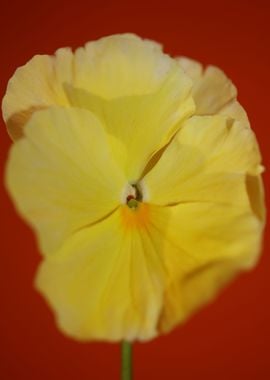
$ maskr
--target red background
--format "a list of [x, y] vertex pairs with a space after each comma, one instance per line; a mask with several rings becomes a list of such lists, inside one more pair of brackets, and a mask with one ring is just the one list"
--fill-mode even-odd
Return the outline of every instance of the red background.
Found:
[[[163, 43], [166, 51], [174, 55], [187, 55], [205, 63], [217, 64], [231, 77], [239, 89], [239, 99], [247, 110], [261, 146], [265, 166], [269, 168], [270, 150], [267, 143], [269, 123], [270, 53], [270, 5], [268, 1], [231, 0], [223, 1], [174, 1], [168, 0], [158, 3], [154, 1], [134, 2], [77, 0], [67, 1], [22, 1], [2, 0], [1, 20], [0, 99], [4, 95], [6, 84], [16, 68], [38, 53], [52, 53], [60, 46], [80, 46], [89, 40], [110, 34], [129, 31]], [[185, 380], [210, 379], [229, 379], [264, 380], [270, 378], [270, 265], [269, 242], [266, 238], [264, 253], [257, 268], [252, 272], [241, 276], [221, 295], [217, 301], [197, 314], [184, 326], [147, 344], [134, 344], [135, 379], [180, 379]], [[1, 237], [0, 276], [1, 287], [0, 360], [0, 378], [4, 380], [30, 380], [119, 379], [119, 346], [115, 344], [97, 343], [81, 344], [68, 339], [57, 332], [51, 312], [31, 285], [39, 260], [39, 255], [32, 233], [16, 214], [5, 190], [1, 186]], [[1, 120], [1, 148], [0, 153], [2, 174], [10, 142]], [[265, 184], [270, 174], [265, 172]]]

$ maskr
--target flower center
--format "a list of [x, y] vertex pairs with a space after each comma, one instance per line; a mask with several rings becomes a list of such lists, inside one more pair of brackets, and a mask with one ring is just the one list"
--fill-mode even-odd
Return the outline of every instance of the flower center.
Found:
[[133, 184], [131, 185], [134, 191], [133, 190], [133, 194], [129, 194], [126, 198], [126, 203], [129, 208], [133, 209], [137, 209], [139, 205], [142, 200], [142, 195], [136, 184]]

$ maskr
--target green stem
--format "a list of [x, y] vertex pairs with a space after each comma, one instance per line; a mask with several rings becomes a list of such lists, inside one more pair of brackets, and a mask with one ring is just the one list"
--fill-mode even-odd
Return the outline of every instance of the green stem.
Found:
[[121, 375], [121, 380], [132, 380], [132, 344], [128, 342], [124, 341], [123, 340], [121, 349], [122, 351], [122, 362], [121, 371], [122, 377]]

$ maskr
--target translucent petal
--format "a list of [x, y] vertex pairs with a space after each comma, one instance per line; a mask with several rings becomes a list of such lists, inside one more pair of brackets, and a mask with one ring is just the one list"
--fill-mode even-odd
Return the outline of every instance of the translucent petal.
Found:
[[84, 48], [77, 49], [74, 55], [74, 63], [76, 70], [75, 86], [86, 90], [101, 97], [108, 99], [125, 96], [146, 94], [155, 91], [166, 77], [171, 68], [175, 64], [173, 59], [162, 53], [162, 47], [158, 44], [148, 40], [144, 40], [133, 34], [123, 34], [104, 37], [99, 40], [87, 43]]
[[68, 84], [108, 99], [125, 96], [130, 96], [146, 94], [156, 91], [176, 64], [174, 60], [163, 53], [160, 45], [151, 41], [142, 39], [132, 34], [108, 36], [96, 41], [87, 43], [85, 47], [79, 48], [73, 53], [69, 48], [58, 49], [54, 56], [42, 55], [35, 56], [25, 65], [18, 69], [8, 83], [7, 91], [2, 104], [3, 114], [11, 137], [16, 140], [21, 137], [23, 133], [22, 129], [24, 125], [35, 111], [53, 105], [69, 106], [64, 87]]
[[239, 121], [241, 121], [244, 126], [249, 128], [250, 126], [249, 120], [246, 112], [239, 102], [235, 100], [232, 100], [223, 107], [222, 107], [218, 113], [218, 114], [228, 116]]
[[72, 236], [66, 242], [56, 254], [45, 259], [39, 270], [36, 282], [38, 288], [44, 295], [56, 313], [58, 325], [67, 334], [80, 340], [96, 339], [114, 341], [123, 340], [149, 340], [158, 334], [157, 327], [158, 319], [162, 305], [163, 277], [161, 265], [152, 243], [143, 229], [134, 228], [125, 229], [121, 208], [106, 219], [88, 228], [83, 229]]
[[123, 175], [113, 160], [105, 132], [101, 124], [88, 110], [50, 108], [49, 109], [35, 113], [25, 129], [26, 136], [13, 145], [7, 167], [7, 185], [19, 211], [28, 222], [37, 230], [42, 250], [46, 252], [50, 252], [57, 248], [70, 233], [103, 218], [120, 204], [121, 197], [126, 181]]
[[223, 72], [219, 68], [212, 66], [208, 66], [204, 71], [202, 64], [196, 61], [186, 57], [180, 57], [176, 59], [187, 74], [188, 74], [193, 81], [194, 85], [193, 90], [193, 94], [196, 105], [196, 115], [208, 115], [221, 114], [240, 121], [249, 127], [249, 121], [246, 113], [244, 109], [236, 99], [237, 93], [236, 88]]
[[191, 59], [187, 57], [182, 56], [178, 58], [175, 59], [180, 63], [180, 65], [184, 70], [190, 77], [193, 81], [194, 83], [199, 80], [200, 80], [203, 74], [203, 67], [201, 63], [195, 60]]
[[63, 87], [63, 83], [72, 81], [72, 65], [73, 55], [70, 49], [64, 48], [56, 51], [55, 56], [39, 55], [34, 56], [26, 65], [18, 68], [9, 82], [6, 93], [3, 99], [2, 107], [4, 120], [6, 121], [8, 130], [11, 136], [15, 140], [19, 138], [23, 135], [22, 128], [34, 112], [52, 105], [68, 106], [69, 102]]
[[130, 182], [136, 182], [140, 177], [147, 163], [156, 152], [168, 143], [179, 127], [181, 122], [193, 113], [194, 109], [194, 104], [190, 94], [191, 86], [191, 82], [177, 66], [159, 88], [155, 93], [139, 96], [132, 96], [108, 100], [96, 96], [85, 91], [67, 86], [66, 89], [72, 105], [79, 107], [88, 109], [98, 116], [105, 126], [108, 133], [122, 143], [125, 148], [125, 153], [116, 147], [114, 150], [118, 159], [118, 163], [122, 166]]
[[236, 97], [237, 93], [235, 86], [232, 83], [225, 75], [221, 70], [213, 66], [208, 66], [205, 71], [203, 77], [199, 81], [194, 83], [193, 94], [197, 109], [196, 113], [199, 115], [209, 115], [217, 113], [223, 106]]

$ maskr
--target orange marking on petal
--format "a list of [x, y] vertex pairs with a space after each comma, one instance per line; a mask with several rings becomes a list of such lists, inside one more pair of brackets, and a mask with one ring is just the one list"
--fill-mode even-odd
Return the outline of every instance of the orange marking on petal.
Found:
[[139, 202], [139, 206], [135, 209], [131, 208], [126, 205], [122, 206], [121, 211], [122, 220], [123, 224], [126, 228], [143, 228], [148, 224], [149, 220], [150, 212], [149, 207], [147, 204]]

